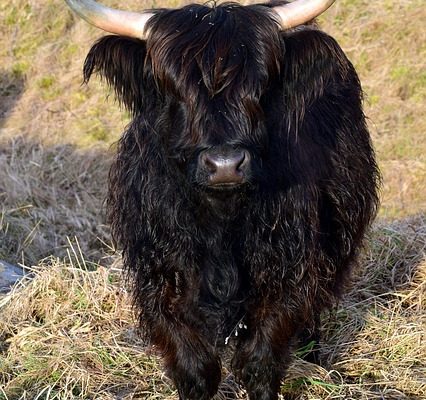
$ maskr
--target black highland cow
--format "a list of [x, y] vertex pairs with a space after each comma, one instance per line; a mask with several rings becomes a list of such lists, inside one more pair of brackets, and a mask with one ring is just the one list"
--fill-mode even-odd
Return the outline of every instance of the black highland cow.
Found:
[[123, 250], [124, 265], [134, 278], [134, 294], [143, 332], [162, 354], [168, 374], [176, 384], [181, 400], [211, 400], [221, 380], [221, 357], [224, 348], [232, 345], [231, 369], [246, 389], [251, 400], [277, 400], [281, 380], [288, 365], [290, 348], [297, 338], [316, 335], [320, 313], [339, 297], [354, 265], [364, 234], [376, 210], [378, 173], [362, 109], [362, 93], [357, 74], [337, 43], [310, 21], [334, 3], [330, 0], [298, 0], [294, 2], [244, 6], [233, 3], [189, 6], [174, 10], [162, 9], [140, 14], [109, 9], [92, 1], [66, 0], [69, 5], [85, 19], [103, 29], [119, 35], [102, 37], [91, 49], [84, 66], [85, 81], [98, 72], [114, 88], [119, 100], [132, 112], [134, 118], [119, 142], [117, 158], [111, 169], [107, 206], [114, 239]]

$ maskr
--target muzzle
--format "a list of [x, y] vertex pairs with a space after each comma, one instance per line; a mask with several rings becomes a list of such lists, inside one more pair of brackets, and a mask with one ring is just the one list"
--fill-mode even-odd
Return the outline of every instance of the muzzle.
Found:
[[251, 157], [249, 152], [245, 149], [240, 148], [222, 147], [213, 148], [202, 151], [198, 156], [197, 171], [197, 177], [201, 178], [201, 183], [211, 189], [230, 189], [238, 187], [247, 183], [251, 173]]

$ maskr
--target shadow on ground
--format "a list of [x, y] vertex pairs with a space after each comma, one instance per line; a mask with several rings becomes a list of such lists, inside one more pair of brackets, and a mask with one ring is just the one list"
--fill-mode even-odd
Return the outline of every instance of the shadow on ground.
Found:
[[30, 266], [49, 255], [64, 257], [70, 241], [78, 240], [82, 251], [91, 260], [100, 261], [105, 255], [110, 242], [108, 229], [102, 223], [102, 202], [105, 196], [109, 159], [104, 150], [80, 150], [70, 145], [59, 145], [47, 147], [42, 144], [23, 137], [8, 139], [11, 135], [2, 135], [5, 123], [18, 103], [25, 90], [25, 77], [19, 73], [7, 70], [0, 70], [0, 259], [13, 264], [21, 263]]
[[2, 203], [0, 210], [0, 259], [13, 263], [20, 262], [28, 266], [36, 264], [40, 259], [49, 256], [65, 257], [70, 242], [78, 242], [77, 246], [89, 261], [99, 262], [107, 254], [110, 243], [108, 227], [104, 224], [103, 206], [106, 190], [107, 174], [109, 167], [109, 160], [104, 151], [98, 150], [80, 150], [70, 145], [59, 145], [47, 147], [42, 144], [20, 137], [0, 143], [0, 196]]
[[15, 72], [7, 70], [0, 70], [0, 130], [3, 124], [7, 117], [13, 110], [14, 107], [21, 97], [25, 89], [25, 80], [24, 76], [20, 73]]

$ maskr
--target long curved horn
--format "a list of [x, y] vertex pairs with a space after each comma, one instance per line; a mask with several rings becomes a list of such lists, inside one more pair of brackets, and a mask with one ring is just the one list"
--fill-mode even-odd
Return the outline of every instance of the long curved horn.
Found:
[[279, 15], [279, 21], [283, 30], [293, 28], [309, 21], [318, 16], [328, 9], [336, 0], [296, 0], [292, 2], [271, 8]]
[[144, 39], [147, 37], [147, 33], [145, 29], [146, 22], [155, 14], [151, 13], [139, 13], [117, 10], [102, 5], [92, 0], [65, 0], [69, 7], [81, 17], [91, 24], [105, 31], [116, 34], [135, 38]]

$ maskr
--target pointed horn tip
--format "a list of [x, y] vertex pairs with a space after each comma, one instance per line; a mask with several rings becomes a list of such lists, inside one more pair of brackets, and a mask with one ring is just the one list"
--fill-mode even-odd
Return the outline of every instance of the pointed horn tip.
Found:
[[271, 8], [277, 13], [280, 27], [284, 30], [294, 28], [308, 22], [322, 14], [324, 12], [335, 3], [336, 0], [295, 0], [291, 2]]
[[141, 39], [146, 39], [149, 33], [146, 28], [146, 23], [154, 14], [151, 12], [144, 12], [138, 13], [119, 10], [107, 7], [93, 0], [65, 0], [68, 6], [76, 13], [87, 22], [97, 27], [98, 28], [111, 33]]

